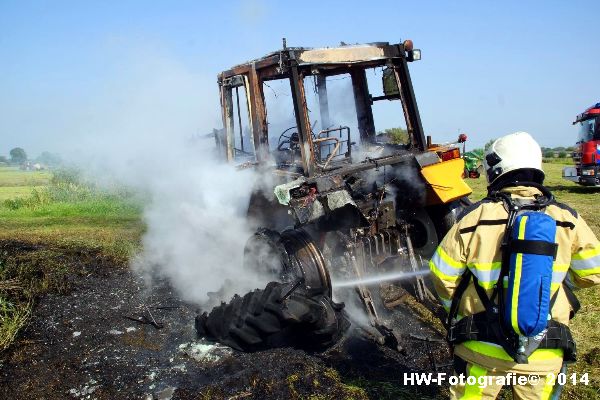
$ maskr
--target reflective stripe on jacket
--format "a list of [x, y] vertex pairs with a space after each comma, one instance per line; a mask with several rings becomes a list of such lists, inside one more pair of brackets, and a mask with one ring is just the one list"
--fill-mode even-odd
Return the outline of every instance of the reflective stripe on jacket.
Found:
[[[459, 281], [467, 268], [475, 275], [489, 296], [500, 275], [501, 257], [500, 245], [503, 237], [507, 220], [507, 213], [502, 202], [482, 201], [467, 212], [450, 230], [440, 244], [429, 263], [435, 288], [444, 308], [448, 311], [450, 306], [452, 297]], [[551, 294], [559, 290], [555, 304], [551, 311], [552, 319], [568, 325], [570, 308], [569, 304], [561, 284], [566, 279], [568, 284], [577, 287], [587, 287], [600, 283], [600, 243], [584, 220], [569, 208], [559, 203], [548, 205], [544, 211], [557, 221], [556, 242], [558, 246], [558, 252], [553, 267]], [[562, 362], [562, 350], [542, 349], [536, 351], [529, 357], [529, 364], [516, 364], [500, 346], [483, 342], [470, 341], [456, 346], [455, 353], [465, 360], [490, 368], [502, 366], [515, 372], [543, 372], [555, 369], [557, 364]], [[463, 294], [458, 310], [458, 317], [480, 313], [484, 308], [471, 282]], [[536, 188], [520, 186], [503, 189], [515, 198], [531, 198], [542, 193]]]

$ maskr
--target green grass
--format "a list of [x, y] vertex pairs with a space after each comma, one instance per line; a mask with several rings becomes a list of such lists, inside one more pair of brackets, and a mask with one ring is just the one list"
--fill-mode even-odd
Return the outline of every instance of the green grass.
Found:
[[0, 186], [0, 203], [4, 203], [5, 200], [18, 198], [22, 198], [27, 197], [31, 195], [32, 189], [39, 189], [44, 186]]
[[[571, 329], [577, 343], [579, 358], [576, 364], [569, 366], [569, 372], [576, 372], [580, 374], [588, 372], [590, 379], [590, 386], [581, 385], [573, 386], [568, 384], [561, 398], [568, 399], [581, 399], [600, 398], [600, 328], [600, 286], [591, 288], [581, 290], [576, 293], [582, 305], [581, 309], [571, 323]], [[597, 205], [600, 201], [600, 188], [585, 187], [561, 178], [563, 167], [573, 165], [567, 160], [552, 159], [551, 162], [544, 162], [543, 168], [546, 174], [545, 184], [552, 192], [558, 201], [563, 202], [574, 208], [588, 224], [596, 235], [600, 238], [600, 209]], [[470, 197], [473, 202], [479, 200], [486, 195], [487, 182], [483, 176], [478, 179], [468, 179], [467, 183], [472, 187], [473, 193]]]
[[[7, 239], [38, 243], [67, 245], [74, 243], [93, 248], [99, 248], [120, 258], [124, 256], [122, 251], [124, 247], [135, 248], [139, 244], [139, 240], [144, 228], [140, 218], [141, 212], [141, 200], [134, 195], [119, 188], [112, 190], [99, 189], [80, 181], [77, 172], [69, 171], [58, 171], [55, 177], [49, 171], [29, 172], [5, 167], [0, 169], [0, 239]], [[6, 185], [2, 179], [7, 179], [12, 186]]]
[[0, 349], [5, 349], [12, 343], [19, 331], [27, 321], [31, 312], [32, 304], [28, 303], [18, 303], [10, 300], [8, 297], [0, 296]]
[[0, 187], [32, 186], [43, 186], [48, 184], [52, 176], [51, 172], [47, 170], [41, 171], [23, 171], [16, 167], [0, 167]]
[[49, 171], [33, 172], [23, 171], [13, 168], [0, 167], [0, 246], [0, 280], [0, 351], [8, 347], [27, 320], [35, 300], [40, 294], [50, 291], [59, 293], [68, 290], [69, 275], [90, 272], [88, 268], [125, 265], [138, 248], [144, 228], [141, 218], [141, 200], [121, 188], [111, 190], [101, 189], [82, 181], [75, 171], [58, 171], [53, 175]]

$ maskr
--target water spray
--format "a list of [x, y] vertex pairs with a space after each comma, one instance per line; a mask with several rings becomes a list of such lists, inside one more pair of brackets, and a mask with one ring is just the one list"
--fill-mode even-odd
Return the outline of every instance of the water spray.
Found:
[[425, 269], [416, 271], [408, 272], [394, 272], [386, 274], [366, 277], [355, 279], [332, 282], [334, 288], [352, 287], [360, 285], [364, 285], [373, 284], [390, 281], [397, 281], [404, 280], [412, 278], [419, 276], [426, 275], [430, 273], [430, 269]]

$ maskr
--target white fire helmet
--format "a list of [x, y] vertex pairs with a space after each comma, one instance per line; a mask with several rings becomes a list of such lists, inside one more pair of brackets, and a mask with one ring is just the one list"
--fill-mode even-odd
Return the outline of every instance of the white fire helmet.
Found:
[[483, 161], [488, 181], [490, 184], [499, 177], [511, 171], [519, 169], [532, 169], [539, 170], [543, 175], [542, 164], [542, 155], [541, 148], [528, 132], [516, 132], [497, 139], [487, 150]]

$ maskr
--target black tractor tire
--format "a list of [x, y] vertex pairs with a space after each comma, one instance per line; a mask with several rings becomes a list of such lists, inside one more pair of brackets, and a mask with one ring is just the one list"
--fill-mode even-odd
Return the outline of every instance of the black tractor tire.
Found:
[[288, 294], [293, 285], [271, 282], [264, 289], [250, 292], [241, 297], [236, 294], [229, 303], [224, 303], [196, 317], [195, 326], [199, 336], [222, 343], [237, 350], [249, 352], [277, 347], [293, 347], [311, 350], [321, 350], [336, 343], [350, 324], [342, 311], [343, 306], [332, 302], [329, 297], [322, 295], [309, 296], [301, 288]]
[[425, 209], [420, 208], [418, 209], [411, 210], [406, 219], [408, 223], [412, 226], [409, 232], [414, 250], [419, 255], [424, 258], [429, 259], [433, 254], [439, 243], [440, 238], [438, 236], [434, 222]]
[[444, 238], [446, 234], [452, 227], [456, 223], [458, 218], [464, 210], [468, 208], [473, 203], [466, 197], [464, 197], [446, 204], [433, 206], [428, 208], [428, 212], [431, 218], [434, 223], [437, 235], [440, 241]]

